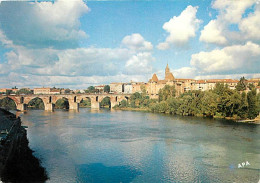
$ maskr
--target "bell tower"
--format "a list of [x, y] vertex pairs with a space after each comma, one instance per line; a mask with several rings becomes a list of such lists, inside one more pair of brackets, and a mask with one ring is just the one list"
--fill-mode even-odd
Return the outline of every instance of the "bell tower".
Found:
[[165, 80], [167, 81], [171, 80], [170, 81], [174, 80], [174, 76], [173, 75], [170, 71], [170, 70], [167, 62], [167, 65], [165, 69]]
[[167, 65], [165, 69], [165, 80], [170, 73], [170, 70], [167, 62]]

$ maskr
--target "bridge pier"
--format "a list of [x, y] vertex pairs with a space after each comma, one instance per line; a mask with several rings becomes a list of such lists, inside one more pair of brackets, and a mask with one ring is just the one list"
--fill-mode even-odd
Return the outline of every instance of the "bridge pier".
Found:
[[50, 103], [46, 103], [48, 104], [45, 104], [45, 110], [48, 111], [54, 111], [54, 104]]
[[99, 109], [100, 107], [100, 103], [97, 101], [91, 101], [91, 108], [94, 109]]
[[25, 111], [27, 109], [27, 105], [23, 103], [19, 104], [17, 104], [17, 110], [20, 111]]
[[74, 110], [79, 110], [79, 103], [75, 102], [69, 102], [69, 109]]
[[115, 102], [111, 101], [111, 109], [115, 106], [119, 104], [119, 102], [113, 101]]

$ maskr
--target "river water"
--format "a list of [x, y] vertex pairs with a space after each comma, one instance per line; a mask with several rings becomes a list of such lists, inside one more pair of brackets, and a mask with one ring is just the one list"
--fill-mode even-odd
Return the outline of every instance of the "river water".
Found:
[[260, 178], [260, 126], [251, 124], [240, 124], [229, 121], [166, 115], [150, 113], [127, 111], [94, 110], [82, 108], [79, 112], [57, 110], [53, 113], [40, 110], [33, 110], [21, 115], [23, 124], [28, 126], [28, 132], [29, 144], [46, 169], [50, 178], [47, 182], [66, 182], [70, 183], [77, 182], [149, 182], [185, 182], [189, 183], [196, 182], [233, 182], [248, 182], [257, 183]]

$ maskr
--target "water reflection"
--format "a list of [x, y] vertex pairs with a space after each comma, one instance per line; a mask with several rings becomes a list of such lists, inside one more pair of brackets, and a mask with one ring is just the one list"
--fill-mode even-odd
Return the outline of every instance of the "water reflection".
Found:
[[120, 183], [128, 183], [133, 181], [136, 176], [141, 175], [141, 172], [128, 166], [112, 166], [108, 167], [100, 163], [95, 163], [93, 164], [85, 164], [77, 165], [76, 168], [77, 174], [79, 178], [78, 181], [82, 183], [93, 182]]
[[[173, 116], [141, 112], [100, 110], [80, 109], [80, 113], [76, 112], [57, 110], [53, 112], [35, 111], [29, 111], [22, 116], [23, 123], [28, 126], [28, 134], [31, 148], [35, 151], [36, 156], [40, 157], [50, 176], [49, 182], [257, 182], [259, 178], [260, 150], [260, 134], [259, 126], [253, 125], [242, 125], [227, 121], [208, 119]], [[251, 166], [241, 169], [237, 169], [237, 164], [248, 160]]]

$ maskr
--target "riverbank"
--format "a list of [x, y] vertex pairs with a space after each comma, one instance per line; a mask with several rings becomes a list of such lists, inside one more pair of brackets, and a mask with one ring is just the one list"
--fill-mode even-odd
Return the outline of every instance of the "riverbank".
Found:
[[6, 182], [45, 182], [48, 178], [44, 168], [40, 164], [39, 160], [33, 156], [33, 151], [28, 147], [29, 143], [27, 137], [27, 133], [25, 129], [21, 125], [21, 121], [19, 117], [18, 118], [13, 114], [5, 110], [0, 109], [0, 126], [1, 134], [0, 157], [0, 169], [1, 181]]
[[[254, 119], [242, 119], [234, 117], [230, 117], [218, 116], [213, 116], [214, 119], [224, 119], [229, 120], [240, 123], [245, 123], [260, 124], [260, 115]], [[139, 108], [123, 107], [114, 107], [115, 110], [130, 111], [139, 111], [148, 112], [152, 112], [151, 109], [147, 108]], [[196, 115], [196, 117], [206, 117], [203, 115]], [[171, 113], [167, 113], [165, 114], [169, 114]], [[157, 113], [159, 112], [154, 112]], [[177, 115], [179, 114], [174, 114]]]

